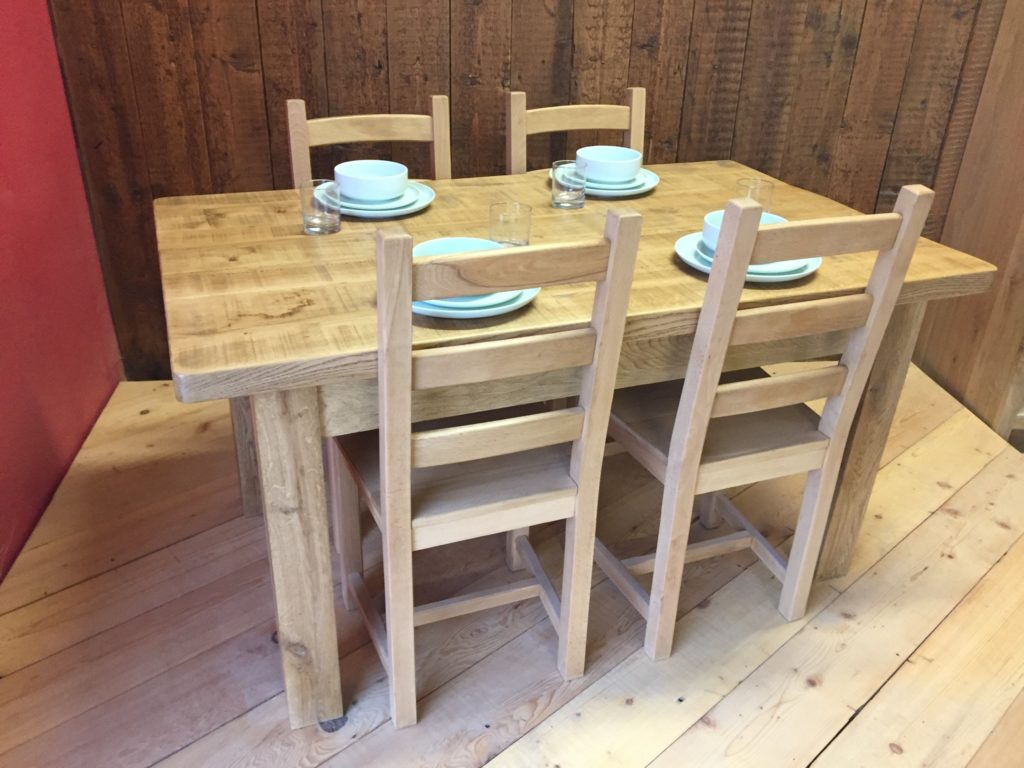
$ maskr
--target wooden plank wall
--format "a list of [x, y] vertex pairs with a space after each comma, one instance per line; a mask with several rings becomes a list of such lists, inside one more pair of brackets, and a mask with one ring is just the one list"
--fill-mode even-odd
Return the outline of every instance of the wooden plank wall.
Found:
[[[620, 100], [628, 84], [648, 88], [647, 162], [733, 158], [864, 210], [889, 209], [899, 186], [910, 181], [936, 185], [938, 200], [928, 232], [940, 233], [1006, 0], [146, 0], [49, 0], [115, 322], [130, 378], [167, 376], [166, 344], [151, 212], [153, 197], [289, 186], [284, 101], [304, 97], [311, 117], [342, 113], [425, 111], [430, 93], [451, 95], [454, 175], [503, 173], [503, 91], [511, 87], [527, 91], [530, 106]], [[407, 162], [415, 175], [426, 173], [428, 155], [422, 146], [398, 145], [317, 150], [313, 171], [326, 176], [335, 162], [372, 151]], [[592, 133], [581, 136], [532, 137], [528, 148], [531, 168], [569, 154], [580, 144], [616, 138]]]

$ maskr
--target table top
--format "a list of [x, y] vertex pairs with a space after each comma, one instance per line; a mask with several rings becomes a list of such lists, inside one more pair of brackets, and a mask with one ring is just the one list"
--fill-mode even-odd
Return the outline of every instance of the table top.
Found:
[[[178, 398], [191, 402], [372, 377], [376, 376], [375, 260], [373, 234], [381, 222], [344, 219], [341, 233], [325, 236], [304, 236], [296, 191], [273, 191], [164, 198], [154, 203], [173, 374]], [[487, 236], [489, 204], [513, 199], [533, 206], [532, 244], [600, 236], [608, 208], [630, 208], [643, 214], [644, 222], [625, 335], [627, 339], [657, 338], [693, 332], [703, 299], [707, 277], [679, 264], [672, 247], [679, 236], [701, 229], [703, 216], [733, 196], [737, 179], [750, 176], [771, 178], [732, 160], [648, 166], [662, 178], [659, 187], [643, 197], [614, 201], [590, 199], [582, 210], [551, 209], [546, 169], [518, 175], [427, 182], [438, 194], [426, 211], [397, 220], [418, 242], [440, 236]], [[475, 320], [414, 319], [414, 346], [421, 348], [463, 341], [510, 337], [537, 330], [578, 328], [589, 321], [593, 285], [544, 288], [533, 303], [511, 315]], [[921, 239], [899, 301], [906, 303], [979, 293], [990, 287], [995, 267], [944, 245]], [[855, 254], [827, 259], [819, 272], [794, 283], [750, 285], [744, 290], [742, 307], [852, 293], [864, 289], [875, 254]], [[851, 209], [825, 197], [777, 181], [771, 210], [791, 220], [856, 213]]]

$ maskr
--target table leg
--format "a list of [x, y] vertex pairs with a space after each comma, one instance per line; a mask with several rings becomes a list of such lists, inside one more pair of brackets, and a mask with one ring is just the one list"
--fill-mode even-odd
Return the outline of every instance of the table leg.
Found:
[[252, 407], [249, 397], [238, 397], [230, 400], [230, 411], [234, 435], [236, 456], [239, 476], [243, 516], [263, 516], [263, 498], [259, 478], [256, 445], [252, 421]]
[[324, 483], [319, 403], [315, 388], [256, 395], [252, 397], [252, 415], [258, 450], [259, 473], [266, 510], [266, 527], [276, 606], [278, 637], [291, 725], [296, 728], [319, 722], [332, 731], [343, 712]]
[[854, 422], [841, 471], [818, 567], [818, 578], [832, 578], [845, 575], [848, 570], [900, 395], [902, 391], [927, 304], [921, 302], [896, 306], [870, 375], [864, 397]]

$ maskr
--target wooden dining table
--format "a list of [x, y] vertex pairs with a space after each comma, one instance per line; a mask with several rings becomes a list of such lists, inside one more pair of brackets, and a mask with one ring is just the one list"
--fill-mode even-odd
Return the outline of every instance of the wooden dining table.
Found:
[[[643, 227], [616, 387], [632, 386], [682, 377], [705, 290], [706, 276], [680, 264], [672, 250], [677, 237], [700, 229], [705, 212], [723, 207], [742, 177], [769, 177], [730, 160], [649, 166], [662, 180], [657, 188], [644, 196], [618, 201], [591, 199], [578, 211], [551, 208], [547, 169], [516, 175], [427, 182], [438, 194], [428, 209], [392, 222], [344, 219], [340, 234], [304, 236], [297, 192], [290, 190], [191, 196], [156, 200], [155, 212], [173, 377], [178, 398], [184, 402], [229, 399], [235, 427], [244, 510], [265, 516], [285, 684], [292, 727], [317, 723], [332, 729], [344, 712], [340, 684], [322, 446], [325, 437], [373, 429], [377, 427], [374, 230], [383, 225], [404, 227], [417, 242], [443, 236], [487, 236], [490, 204], [513, 200], [533, 206], [531, 243], [563, 241], [601, 234], [608, 208], [630, 208], [643, 214]], [[921, 239], [876, 364], [852, 434], [818, 572], [824, 578], [843, 574], [847, 569], [926, 306], [931, 301], [984, 292], [996, 271], [990, 264], [934, 242]], [[544, 288], [532, 303], [510, 315], [474, 320], [415, 319], [414, 344], [417, 348], [583, 327], [589, 318], [594, 287]], [[414, 393], [414, 419], [439, 417], [578, 394], [578, 370]], [[828, 259], [817, 273], [792, 283], [748, 284], [740, 306], [748, 307], [864, 291], [874, 254], [855, 254]], [[727, 367], [740, 368], [832, 356], [843, 346], [844, 330], [778, 343], [749, 345], [731, 350]], [[790, 219], [853, 214], [853, 210], [823, 196], [776, 181], [772, 211]]]

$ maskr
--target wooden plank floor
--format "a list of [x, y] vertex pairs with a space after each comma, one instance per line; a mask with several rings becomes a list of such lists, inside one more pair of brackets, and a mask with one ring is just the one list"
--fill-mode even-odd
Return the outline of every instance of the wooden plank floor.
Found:
[[[846, 577], [817, 584], [805, 619], [787, 624], [776, 611], [779, 585], [748, 552], [688, 566], [675, 654], [657, 665], [644, 656], [639, 618], [609, 583], [595, 578], [587, 675], [567, 683], [556, 674], [554, 633], [537, 600], [424, 627], [417, 631], [420, 725], [396, 732], [388, 720], [385, 678], [356, 616], [336, 605], [348, 717], [338, 732], [289, 731], [273, 629], [273, 609], [262, 524], [241, 516], [226, 403], [180, 406], [166, 383], [122, 383], [8, 578], [0, 586], [0, 764], [3, 768], [152, 766], [356, 766], [732, 766], [1024, 765], [1024, 459], [918, 370], [911, 369], [851, 571]], [[631, 459], [610, 457], [601, 502], [601, 535], [635, 550], [654, 534], [660, 489]], [[504, 569], [502, 542], [495, 537], [428, 552], [417, 560], [419, 601], [515, 579]], [[789, 478], [736, 490], [734, 500], [777, 543], [789, 537], [803, 481]], [[554, 571], [560, 552], [556, 527], [538, 531], [539, 552]], [[364, 543], [371, 570], [380, 562], [378, 539]]]

